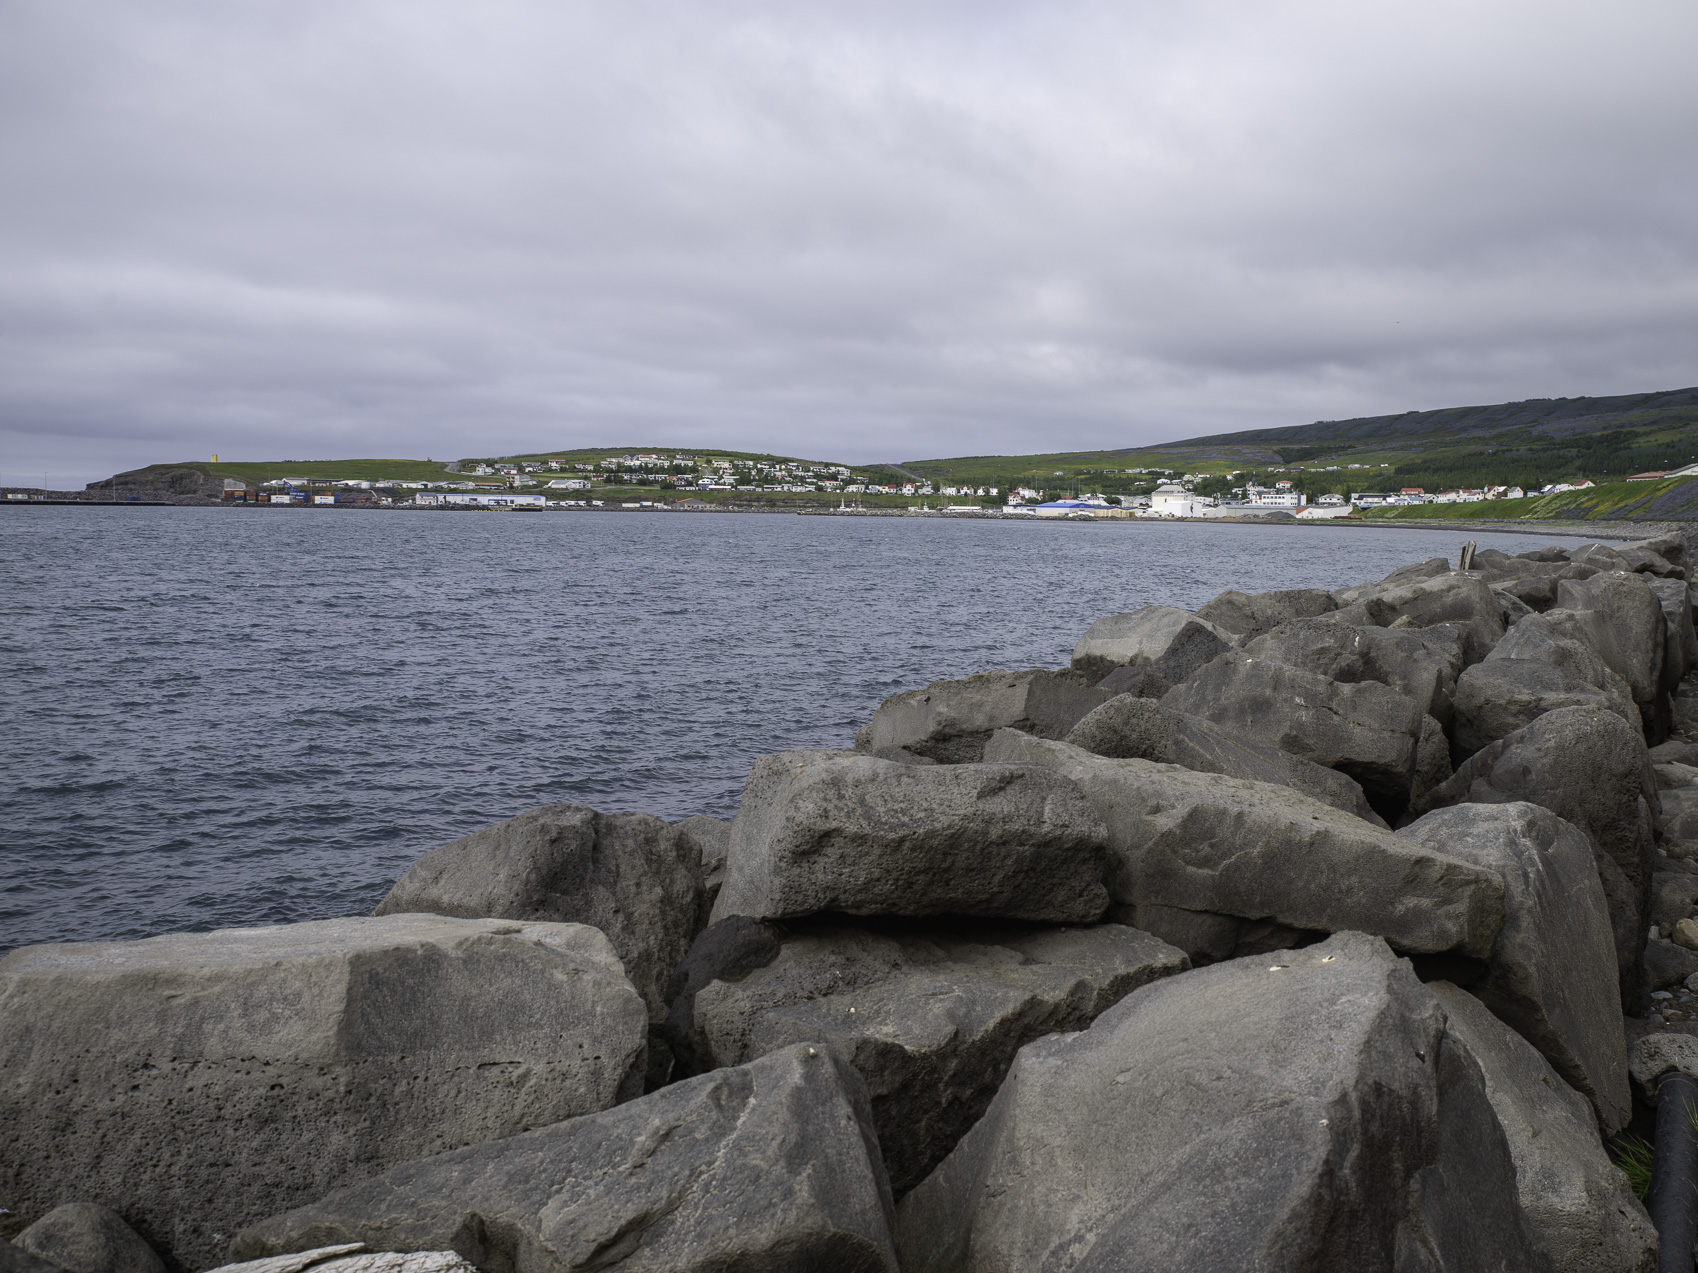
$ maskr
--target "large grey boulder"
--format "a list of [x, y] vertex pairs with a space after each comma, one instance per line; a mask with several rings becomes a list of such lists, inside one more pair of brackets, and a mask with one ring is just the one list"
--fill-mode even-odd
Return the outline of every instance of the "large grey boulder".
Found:
[[689, 1079], [613, 1109], [406, 1164], [245, 1229], [230, 1246], [231, 1259], [245, 1260], [350, 1241], [401, 1252], [453, 1249], [479, 1269], [537, 1273], [619, 1270], [623, 1273], [713, 1273], [734, 1268], [784, 1273], [839, 1269], [863, 1273], [897, 1273], [890, 1233], [891, 1197], [873, 1133], [864, 1083], [854, 1069], [828, 1049], [796, 1045], [744, 1065]]
[[969, 763], [981, 760], [984, 742], [995, 728], [1013, 727], [1045, 737], [1062, 737], [1083, 716], [1114, 696], [1113, 691], [1093, 687], [1092, 679], [1076, 671], [1031, 670], [1014, 672], [992, 671], [959, 680], [933, 682], [928, 687], [887, 698], [856, 736], [856, 751], [878, 753], [893, 746], [942, 763]]
[[1106, 831], [1088, 803], [1065, 779], [1047, 769], [989, 764], [913, 767], [850, 752], [796, 751], [763, 757], [752, 767], [733, 826], [726, 878], [712, 917], [780, 918], [835, 911], [859, 915], [969, 915], [1069, 923], [1094, 922], [1106, 911]]
[[165, 1273], [165, 1264], [153, 1250], [113, 1209], [93, 1203], [75, 1202], [60, 1205], [25, 1229], [14, 1241], [17, 1246], [72, 1273]]
[[370, 1251], [364, 1243], [348, 1243], [222, 1266], [208, 1273], [305, 1273], [309, 1270], [313, 1273], [480, 1273], [455, 1251], [411, 1252]]
[[1343, 608], [1365, 599], [1402, 586], [1451, 573], [1453, 568], [1448, 558], [1436, 557], [1419, 563], [1412, 563], [1396, 569], [1379, 581], [1334, 590], [1331, 595], [1339, 607]]
[[[1563, 580], [1558, 587], [1558, 606], [1563, 609], [1590, 613], [1603, 630], [1594, 639], [1603, 661], [1626, 680], [1651, 732], [1656, 732], [1658, 701], [1666, 688], [1663, 683], [1667, 630], [1660, 601], [1644, 578], [1632, 573], [1610, 572], [1579, 580]], [[1667, 732], [1666, 723], [1652, 741], [1660, 741]]]
[[1328, 591], [1321, 589], [1291, 589], [1248, 594], [1234, 590], [1225, 591], [1197, 610], [1197, 616], [1235, 635], [1242, 644], [1289, 621], [1327, 614], [1337, 609], [1337, 603]]
[[1285, 624], [1243, 645], [1250, 656], [1296, 667], [1342, 683], [1372, 681], [1384, 684], [1414, 700], [1424, 712], [1447, 726], [1451, 718], [1451, 700], [1457, 680], [1464, 667], [1468, 633], [1462, 625], [1449, 623], [1426, 629], [1362, 627], [1330, 617]]
[[1139, 758], [1185, 768], [1287, 786], [1367, 820], [1380, 822], [1357, 784], [1346, 775], [1298, 758], [1267, 744], [1239, 739], [1206, 721], [1185, 714], [1154, 701], [1123, 694], [1107, 702], [1080, 721], [1063, 741], [1093, 753], [1114, 758]]
[[1536, 1048], [1568, 1083], [1591, 1102], [1607, 1135], [1621, 1130], [1631, 1117], [1614, 940], [1606, 903], [1587, 836], [1539, 805], [1515, 803], [1500, 805], [1462, 805], [1431, 812], [1398, 833], [1399, 837], [1499, 873], [1505, 885], [1505, 921], [1482, 978], [1469, 988], [1497, 1015]]
[[1486, 804], [1526, 801], [1541, 805], [1588, 834], [1610, 912], [1625, 1003], [1631, 1003], [1637, 994], [1639, 958], [1647, 928], [1651, 886], [1654, 814], [1657, 800], [1643, 736], [1610, 710], [1571, 706], [1548, 712], [1466, 760], [1451, 778], [1417, 802], [1410, 813], [1467, 802]]
[[1340, 608], [1337, 614], [1341, 621], [1362, 626], [1423, 629], [1449, 623], [1460, 624], [1465, 634], [1465, 663], [1481, 661], [1504, 633], [1506, 625], [1499, 603], [1490, 586], [1481, 577], [1461, 572], [1450, 572], [1414, 582], [1386, 588]]
[[1520, 1210], [1511, 1153], [1471, 1054], [1446, 1034], [1446, 1015], [1431, 992], [1379, 940], [1350, 932], [1276, 958], [1236, 960], [1156, 982], [1130, 995], [1081, 1033], [1048, 1037], [1023, 1048], [991, 1108], [943, 1164], [899, 1205], [897, 1237], [905, 1273], [1107, 1273], [1116, 1270], [1212, 1273], [1229, 1269], [1521, 1271], [1539, 1268]]
[[1554, 610], [1542, 615], [1530, 616], [1514, 626], [1486, 658], [1487, 663], [1503, 660], [1542, 662], [1607, 693], [1618, 705], [1613, 709], [1632, 722], [1639, 718], [1627, 681], [1612, 669], [1598, 653], [1600, 646], [1610, 645], [1615, 638], [1603, 615], [1590, 611]]
[[777, 959], [740, 977], [713, 981], [694, 995], [690, 1026], [696, 1044], [690, 1050], [713, 1066], [739, 1065], [798, 1042], [832, 1046], [848, 1059], [868, 1083], [873, 1119], [893, 1186], [898, 1196], [923, 1178], [986, 1110], [1019, 1047], [1045, 1034], [1083, 1028], [1104, 1010], [1143, 984], [1188, 968], [1184, 953], [1143, 932], [1116, 924], [1058, 929], [985, 925], [877, 931], [835, 923], [805, 924], [784, 939]]
[[114, 1206], [157, 1251], [190, 1268], [219, 1263], [224, 1235], [279, 1208], [308, 1200], [392, 1164], [604, 1108], [642, 1090], [647, 1013], [604, 935], [586, 926], [406, 914], [166, 936], [137, 941], [27, 947], [0, 959], [0, 1199], [28, 1215], [71, 1197]]
[[1288, 789], [1134, 759], [1110, 759], [1013, 731], [999, 731], [986, 750], [995, 757], [1028, 766], [1047, 765], [1076, 783], [1106, 824], [1114, 856], [1109, 889], [1121, 906], [1158, 906], [1269, 921], [1296, 929], [1326, 932], [1354, 929], [1376, 933], [1408, 953], [1454, 952], [1482, 959], [1490, 955], [1504, 921], [1504, 883], [1497, 872], [1431, 850]]
[[705, 925], [724, 879], [731, 827], [730, 821], [696, 814], [675, 824], [676, 833], [691, 846], [685, 851], [694, 853], [700, 864], [700, 883], [697, 899], [697, 929]]
[[410, 866], [375, 909], [377, 916], [410, 913], [588, 924], [605, 934], [657, 1023], [665, 1017], [664, 983], [697, 932], [698, 893], [702, 877], [699, 844], [659, 818], [645, 814], [604, 814], [574, 804], [556, 804], [536, 809], [428, 852]]
[[1684, 579], [1646, 578], [1663, 611], [1666, 629], [1663, 687], [1665, 692], [1671, 692], [1688, 673], [1698, 666], [1698, 632], [1694, 629], [1691, 587]]
[[1641, 720], [1630, 699], [1608, 693], [1564, 667], [1542, 660], [1491, 657], [1467, 669], [1457, 682], [1453, 731], [1456, 758], [1460, 760], [1525, 726], [1547, 712], [1567, 707], [1589, 707], [1613, 712], [1631, 726], [1639, 726]]
[[1171, 709], [1209, 721], [1235, 737], [1269, 746], [1352, 777], [1383, 816], [1396, 816], [1408, 802], [1417, 771], [1418, 747], [1427, 715], [1416, 701], [1376, 681], [1342, 684], [1318, 674], [1235, 650], [1215, 659], [1160, 700]]
[[56, 1265], [43, 1259], [4, 1239], [0, 1239], [0, 1273], [65, 1273]]
[[1077, 644], [1072, 657], [1072, 667], [1096, 680], [1107, 676], [1119, 666], [1149, 667], [1172, 684], [1184, 680], [1197, 668], [1235, 644], [1235, 634], [1186, 611], [1166, 606], [1146, 606], [1138, 611], [1106, 617], [1093, 623]]
[[1464, 990], [1442, 980], [1428, 985], [1447, 1013], [1447, 1037], [1463, 1044], [1481, 1069], [1487, 1097], [1505, 1135], [1514, 1166], [1519, 1207], [1534, 1251], [1550, 1260], [1554, 1273], [1656, 1273], [1660, 1248], [1657, 1233], [1622, 1173], [1605, 1154], [1592, 1108], [1557, 1075], [1545, 1058]]

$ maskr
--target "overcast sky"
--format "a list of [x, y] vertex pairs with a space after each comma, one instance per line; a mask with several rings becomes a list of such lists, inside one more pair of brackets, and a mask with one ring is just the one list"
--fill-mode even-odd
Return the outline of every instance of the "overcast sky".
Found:
[[1477, 402], [1673, 388], [1698, 382], [1698, 8], [1688, 0], [1366, 3], [1012, 3], [479, 0], [0, 0], [0, 482], [69, 486], [154, 460], [478, 455], [594, 444], [735, 447], [858, 461], [1142, 444], [1231, 429]]

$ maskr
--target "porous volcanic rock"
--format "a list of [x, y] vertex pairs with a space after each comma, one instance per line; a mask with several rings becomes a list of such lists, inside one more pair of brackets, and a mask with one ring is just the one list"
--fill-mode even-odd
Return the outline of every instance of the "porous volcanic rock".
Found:
[[409, 1159], [601, 1109], [642, 1090], [647, 1012], [604, 935], [586, 926], [406, 914], [155, 937], [139, 941], [28, 947], [0, 958], [0, 1197], [28, 1215], [73, 1197], [112, 1206], [159, 1252], [180, 1265], [205, 1268], [221, 1261], [224, 1238], [245, 1223]]

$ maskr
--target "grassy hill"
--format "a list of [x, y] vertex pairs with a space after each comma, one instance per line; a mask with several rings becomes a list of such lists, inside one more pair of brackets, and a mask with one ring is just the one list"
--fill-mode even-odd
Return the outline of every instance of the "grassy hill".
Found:
[[1602, 483], [1644, 471], [1673, 469], [1698, 461], [1698, 388], [1597, 398], [1537, 399], [1505, 404], [1440, 409], [1216, 435], [1144, 447], [1000, 457], [984, 456], [910, 461], [901, 467], [940, 480], [1000, 481], [1000, 485], [1023, 483], [1048, 489], [1095, 488], [1111, 493], [1148, 488], [1152, 478], [1138, 469], [1214, 474], [1230, 471], [1264, 477], [1277, 470], [1311, 495], [1414, 486], [1430, 490], [1495, 485], [1538, 487], [1584, 475]]

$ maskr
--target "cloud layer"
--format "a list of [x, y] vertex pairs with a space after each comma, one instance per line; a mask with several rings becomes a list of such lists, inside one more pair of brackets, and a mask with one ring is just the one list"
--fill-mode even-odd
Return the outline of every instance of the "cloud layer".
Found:
[[475, 454], [585, 444], [723, 445], [858, 460], [1136, 444], [1228, 429], [1472, 402], [1675, 387], [1698, 382], [1698, 83], [1686, 64], [1698, 16], [1688, 3], [1198, 3], [1185, 6], [1046, 3], [558, 3], [551, 0], [245, 0], [10, 0], [0, 13], [0, 481], [69, 484], [156, 459]]

